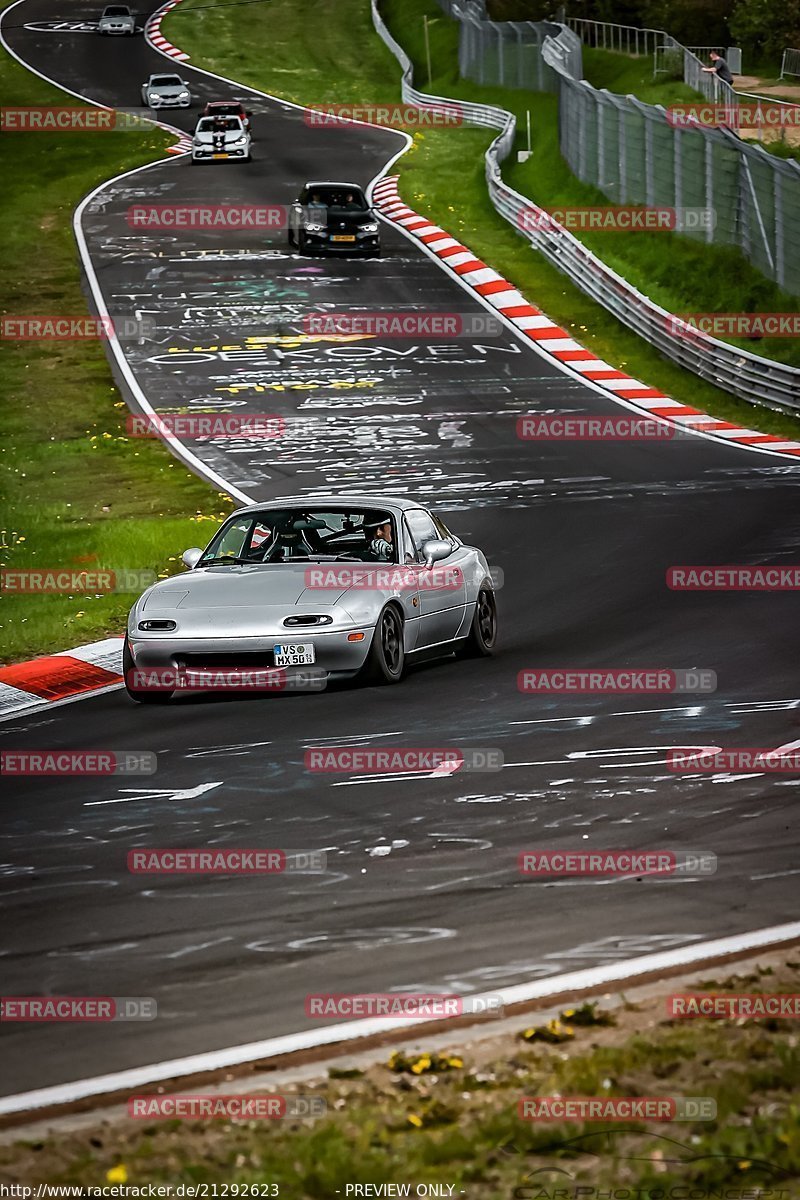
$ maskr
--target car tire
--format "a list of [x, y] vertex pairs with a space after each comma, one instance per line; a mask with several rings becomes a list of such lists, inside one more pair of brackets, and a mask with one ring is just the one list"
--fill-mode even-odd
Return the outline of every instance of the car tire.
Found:
[[168, 703], [174, 695], [174, 691], [150, 691], [133, 687], [129, 683], [129, 674], [135, 670], [135, 664], [126, 639], [123, 646], [123, 679], [126, 691], [129, 697], [137, 703], [146, 704], [161, 704]]
[[402, 618], [396, 607], [390, 604], [383, 609], [376, 624], [366, 664], [365, 676], [368, 682], [379, 684], [396, 684], [402, 680], [405, 667], [405, 655], [403, 639], [403, 623]]
[[495, 595], [491, 588], [484, 586], [479, 592], [468, 637], [459, 643], [456, 649], [457, 657], [464, 658], [488, 657], [493, 654], [497, 639], [497, 616]]

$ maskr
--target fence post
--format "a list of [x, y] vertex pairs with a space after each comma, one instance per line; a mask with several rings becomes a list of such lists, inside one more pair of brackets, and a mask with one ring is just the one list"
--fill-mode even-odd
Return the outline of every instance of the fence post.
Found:
[[646, 204], [650, 207], [655, 205], [654, 193], [655, 189], [654, 182], [654, 169], [653, 122], [645, 113], [645, 184]]
[[705, 196], [706, 208], [711, 214], [711, 220], [707, 223], [706, 234], [706, 241], [711, 243], [713, 239], [715, 219], [713, 168], [713, 138], [706, 136], [704, 146], [705, 182]]
[[683, 205], [683, 178], [682, 174], [683, 154], [682, 155], [683, 147], [681, 131], [678, 127], [673, 126], [673, 155], [674, 189], [673, 193], [674, 201], [674, 207], [679, 210]]
[[780, 287], [784, 287], [786, 279], [784, 227], [783, 180], [780, 172], [774, 171], [774, 218], [775, 240], [775, 275], [776, 281]]
[[619, 107], [618, 162], [620, 185], [620, 204], [626, 204], [628, 197], [627, 174], [627, 154], [625, 116], [626, 110], [623, 102]]

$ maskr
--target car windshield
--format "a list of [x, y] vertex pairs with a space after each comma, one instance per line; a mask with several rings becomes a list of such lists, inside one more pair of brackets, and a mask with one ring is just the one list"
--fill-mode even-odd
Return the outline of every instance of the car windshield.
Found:
[[105, 9], [103, 15], [106, 17], [114, 17], [129, 16], [130, 12], [128, 8], [123, 6], [110, 6]]
[[151, 86], [159, 88], [164, 87], [183, 87], [183, 82], [180, 77], [167, 75], [155, 76], [151, 79]]
[[198, 131], [206, 133], [213, 132], [220, 132], [239, 131], [242, 127], [239, 118], [233, 117], [207, 117], [201, 119], [198, 125]]
[[241, 106], [232, 104], [219, 104], [215, 102], [208, 102], [206, 109], [206, 114], [212, 116], [240, 116], [242, 112]]
[[243, 563], [271, 565], [295, 561], [343, 561], [397, 563], [397, 538], [394, 518], [386, 509], [297, 507], [269, 509], [233, 517], [221, 528], [198, 562], [198, 566]]
[[355, 186], [336, 187], [322, 184], [305, 188], [301, 199], [301, 203], [341, 209], [364, 211], [368, 210], [368, 206], [362, 190]]

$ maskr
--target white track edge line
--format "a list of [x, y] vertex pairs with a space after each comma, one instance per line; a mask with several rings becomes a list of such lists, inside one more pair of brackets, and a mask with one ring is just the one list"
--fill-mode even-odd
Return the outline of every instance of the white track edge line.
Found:
[[[419, 1027], [419, 1020], [408, 1017], [390, 1019], [370, 1018], [277, 1037], [184, 1057], [0, 1098], [0, 1116], [58, 1105], [169, 1080], [217, 1070], [335, 1043], [348, 1042], [397, 1029]], [[630, 980], [656, 971], [691, 966], [714, 958], [761, 949], [800, 938], [800, 920], [781, 925], [714, 939], [611, 964], [579, 970], [541, 980], [499, 989], [483, 996], [469, 996], [472, 1000], [499, 996], [504, 1007], [555, 995]], [[448, 1020], [443, 1018], [436, 1022], [447, 1030]], [[454, 1030], [455, 1038], [461, 1037], [461, 1028]]]

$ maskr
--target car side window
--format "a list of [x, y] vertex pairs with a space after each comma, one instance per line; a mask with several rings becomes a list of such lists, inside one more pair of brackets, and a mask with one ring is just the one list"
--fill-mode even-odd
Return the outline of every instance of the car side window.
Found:
[[440, 535], [430, 515], [421, 509], [406, 511], [405, 516], [412, 539], [416, 558], [420, 562], [424, 560], [422, 549], [427, 541], [439, 539]]

